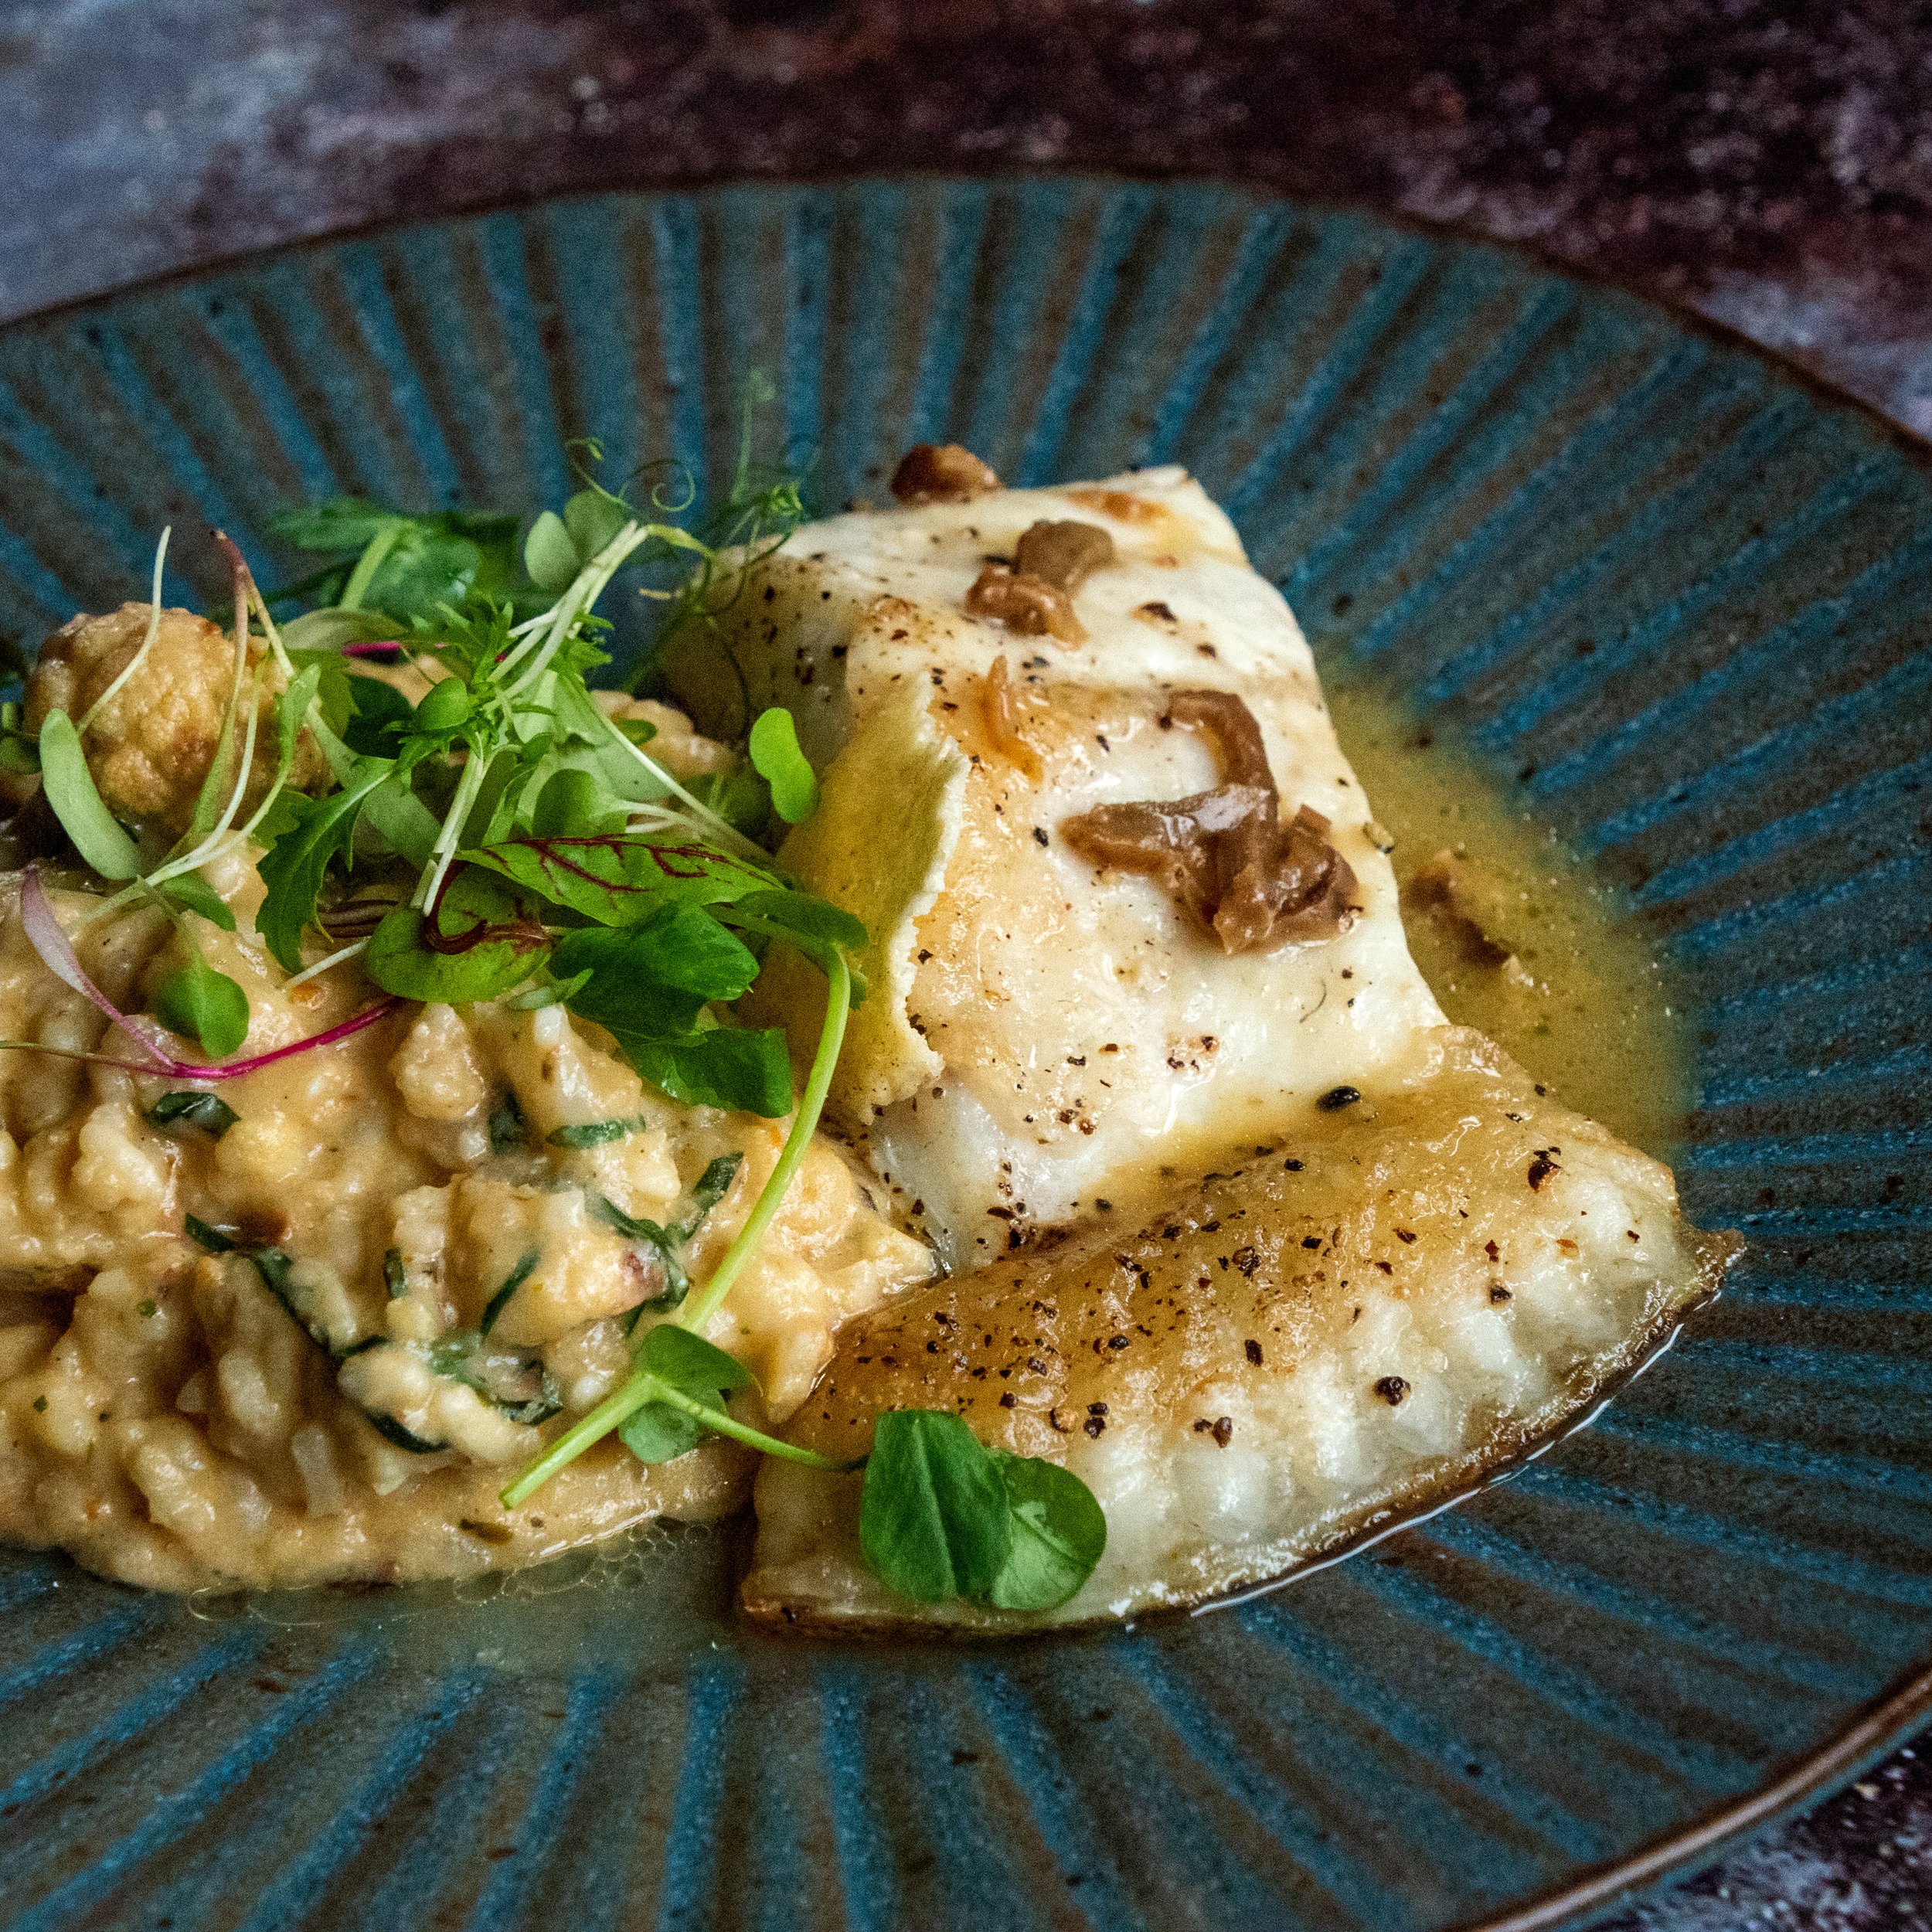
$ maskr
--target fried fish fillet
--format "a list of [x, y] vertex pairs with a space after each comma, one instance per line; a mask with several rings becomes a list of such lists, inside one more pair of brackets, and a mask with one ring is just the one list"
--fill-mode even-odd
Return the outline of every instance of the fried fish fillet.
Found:
[[[1668, 1168], [1550, 1099], [1498, 1049], [1466, 1029], [1436, 1029], [1408, 1068], [1373, 1082], [1347, 1108], [1322, 1113], [1178, 1196], [1168, 1209], [1119, 1233], [1100, 1225], [884, 1304], [843, 1328], [834, 1359], [789, 1430], [793, 1440], [840, 1458], [863, 1454], [878, 1414], [900, 1407], [952, 1410], [988, 1444], [1063, 1463], [1091, 1488], [1108, 1519], [1107, 1553], [1083, 1590], [1043, 1622], [1072, 1623], [1196, 1603], [1279, 1575], [1471, 1486], [1588, 1406], [1669, 1335], [1685, 1308], [1715, 1284], [1730, 1243], [1685, 1226]], [[832, 1478], [772, 1459], [757, 1478], [758, 1549], [743, 1600], [761, 1621], [887, 1626], [908, 1620], [1002, 1628], [1023, 1620], [957, 1602], [913, 1607], [884, 1587], [859, 1560], [859, 1477]]]
[[[1028, 1232], [1162, 1194], [1172, 1172], [1212, 1165], [1221, 1146], [1266, 1134], [1324, 1091], [1395, 1060], [1443, 1015], [1406, 948], [1394, 878], [1322, 702], [1311, 655], [1284, 599], [1248, 566], [1232, 526], [1186, 472], [1171, 468], [1053, 489], [1008, 491], [830, 519], [799, 531], [724, 615], [726, 651], [700, 647], [672, 667], [675, 682], [707, 730], [733, 729], [744, 706], [786, 705], [823, 780], [823, 801], [781, 853], [792, 871], [866, 920], [875, 937], [864, 968], [876, 992], [855, 1014], [832, 1094], [835, 1115], [866, 1134], [875, 1165], [953, 1268], [992, 1258]], [[1348, 873], [1349, 915], [1324, 940], [1231, 952], [1157, 878], [1096, 862], [1066, 828], [1093, 812], [1202, 795], [1228, 775], [1228, 752], [1212, 730], [1182, 721], [1186, 704], [1237, 698], [1254, 722], [1285, 821], [1310, 811]], [[1089, 565], [1066, 599], [1082, 634], [1073, 642], [975, 614], [975, 586], [1042, 528], [1101, 537], [1112, 561]], [[757, 1018], [784, 1019], [807, 1051], [822, 1009], [816, 974], [779, 957], [760, 981]]]
[[[783, 849], [791, 870], [868, 923], [872, 996], [855, 1015], [834, 1102], [953, 1273], [947, 1280], [854, 1321], [791, 1432], [841, 1458], [864, 1453], [878, 1415], [899, 1407], [952, 1410], [989, 1444], [1063, 1463], [1089, 1484], [1108, 1517], [1107, 1553], [1060, 1623], [1194, 1603], [1277, 1576], [1472, 1485], [1585, 1410], [1716, 1283], [1730, 1247], [1684, 1224], [1668, 1169], [1565, 1108], [1480, 1036], [1450, 1026], [1409, 954], [1384, 842], [1334, 734], [1308, 648], [1284, 600], [1248, 566], [1233, 528], [1190, 477], [1171, 468], [1048, 490], [1006, 491], [962, 452], [937, 452], [901, 509], [836, 518], [799, 532], [723, 617], [732, 677], [701, 651], [680, 666], [681, 690], [714, 730], [743, 700], [787, 706], [823, 779], [822, 804]], [[760, 1539], [745, 1601], [770, 1621], [1011, 1627], [1010, 1615], [896, 1598], [859, 1561], [857, 1483], [770, 1462], [759, 1476]], [[757, 995], [802, 1044], [815, 1036], [822, 996], [811, 974], [777, 959]]]

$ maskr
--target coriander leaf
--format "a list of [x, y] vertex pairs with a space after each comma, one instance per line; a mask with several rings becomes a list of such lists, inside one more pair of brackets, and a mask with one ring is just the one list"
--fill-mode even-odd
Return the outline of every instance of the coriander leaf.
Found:
[[670, 1097], [692, 1105], [706, 1105], [746, 1112], [767, 1118], [781, 1118], [791, 1111], [793, 1097], [787, 1035], [781, 1028], [753, 1032], [723, 1026], [680, 1036], [632, 1036], [612, 1026], [611, 1029], [635, 1070]]
[[879, 1418], [862, 1492], [859, 1531], [862, 1550], [869, 1567], [889, 1587], [920, 1602], [987, 1599], [1010, 1559], [1014, 1528], [1000, 1468], [961, 1418], [942, 1411], [920, 1410], [889, 1412]]
[[1107, 1546], [1105, 1515], [1089, 1488], [1073, 1472], [1048, 1461], [996, 1452], [997, 1465], [1005, 1488], [1012, 1532], [1009, 1552], [988, 1593], [987, 1600], [997, 1608], [1039, 1611], [1059, 1607], [1075, 1594], [1091, 1573]]
[[577, 575], [583, 562], [577, 545], [563, 519], [548, 509], [538, 515], [525, 539], [523, 554], [525, 567], [533, 583], [541, 589], [556, 594], [563, 591]]
[[751, 726], [748, 750], [753, 767], [770, 784], [774, 810], [787, 824], [796, 824], [810, 815], [818, 801], [818, 782], [798, 743], [795, 726], [790, 713], [774, 706], [761, 713]]
[[540, 1250], [532, 1249], [525, 1253], [512, 1270], [489, 1300], [478, 1324], [480, 1333], [487, 1337], [512, 1298], [532, 1274], [541, 1260]]
[[233, 911], [217, 895], [198, 872], [182, 873], [162, 882], [158, 889], [163, 895], [205, 918], [225, 932], [233, 933], [237, 928]]
[[402, 1249], [393, 1247], [385, 1252], [383, 1265], [383, 1278], [387, 1293], [392, 1299], [400, 1298], [408, 1292], [406, 1266]]
[[298, 799], [299, 794], [287, 794], [295, 819], [291, 828], [276, 839], [257, 867], [268, 891], [255, 921], [258, 930], [277, 961], [291, 973], [301, 970], [301, 935], [313, 919], [329, 863], [338, 855], [347, 853], [355, 825], [366, 801], [389, 778], [395, 766], [386, 759], [365, 759], [342, 789], [320, 799]]
[[600, 924], [618, 927], [636, 923], [668, 903], [719, 904], [778, 885], [770, 872], [694, 840], [677, 841], [658, 835], [611, 834], [498, 841], [464, 852], [461, 856], [498, 872]]
[[385, 680], [362, 675], [351, 675], [345, 679], [351, 701], [351, 713], [342, 729], [342, 735], [352, 750], [365, 756], [393, 756], [400, 734], [409, 727], [414, 709], [402, 691]]
[[453, 876], [441, 896], [432, 925], [427, 915], [408, 906], [398, 906], [386, 915], [372, 937], [363, 961], [365, 972], [383, 990], [410, 999], [462, 1005], [494, 998], [526, 978], [538, 967], [549, 944], [549, 934], [525, 901], [495, 876], [465, 866]]
[[146, 1112], [146, 1118], [156, 1128], [164, 1130], [179, 1123], [199, 1130], [218, 1140], [240, 1118], [236, 1111], [216, 1094], [204, 1091], [179, 1090], [163, 1094]]
[[237, 982], [213, 968], [196, 951], [186, 965], [164, 976], [154, 997], [156, 1016], [172, 1032], [196, 1040], [218, 1060], [235, 1053], [245, 1039], [249, 1024], [249, 1005], [245, 991]]
[[49, 713], [39, 730], [39, 744], [43, 788], [49, 804], [83, 860], [104, 878], [121, 881], [137, 877], [142, 869], [139, 853], [132, 839], [110, 814], [97, 790], [75, 726], [63, 710]]

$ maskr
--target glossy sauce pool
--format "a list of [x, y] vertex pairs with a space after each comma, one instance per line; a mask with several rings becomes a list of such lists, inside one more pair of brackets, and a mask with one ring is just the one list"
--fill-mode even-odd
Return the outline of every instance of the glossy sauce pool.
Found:
[[[1531, 817], [1505, 780], [1439, 726], [1420, 727], [1406, 705], [1342, 665], [1323, 664], [1325, 695], [1342, 747], [1362, 781], [1376, 821], [1394, 841], [1390, 858], [1403, 893], [1404, 923], [1413, 956], [1451, 1019], [1488, 1034], [1566, 1102], [1659, 1158], [1672, 1159], [1695, 1096], [1691, 1015], [1672, 986], [1659, 949], [1628, 903]], [[1416, 903], [1415, 877], [1446, 851], [1468, 881], [1485, 933], [1515, 956], [1515, 968], [1472, 961], [1451, 923]]]
[[[1661, 1158], [1671, 1158], [1693, 1097], [1689, 1015], [1672, 987], [1658, 950], [1626, 903], [1528, 815], [1503, 778], [1445, 733], [1421, 729], [1402, 701], [1340, 665], [1324, 664], [1325, 691], [1338, 735], [1392, 848], [1412, 953], [1451, 1019], [1488, 1033], [1567, 1102]], [[303, 1652], [332, 1650], [348, 1628], [426, 1671], [481, 1666], [543, 1676], [596, 1669], [628, 1678], [681, 1677], [694, 1651], [728, 1647], [783, 1668], [782, 1655], [796, 1641], [746, 1631], [734, 1617], [735, 1582], [749, 1553], [750, 1525], [736, 1521], [703, 1529], [652, 1525], [535, 1569], [450, 1583], [362, 1592], [328, 1590], [191, 1600], [188, 1614], [218, 1619], [240, 1616], [277, 1625], [294, 1668]], [[1495, 952], [1505, 948], [1514, 965], [1474, 962], [1461, 929], [1421, 905], [1410, 910], [1415, 879], [1447, 851]], [[925, 1647], [896, 1643], [885, 1648], [916, 1664]]]

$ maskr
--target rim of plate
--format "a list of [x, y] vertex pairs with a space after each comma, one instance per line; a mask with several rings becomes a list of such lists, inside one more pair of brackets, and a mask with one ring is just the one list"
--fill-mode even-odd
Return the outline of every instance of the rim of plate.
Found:
[[[629, 182], [525, 197], [503, 196], [421, 213], [386, 216], [199, 260], [0, 318], [0, 337], [281, 259], [321, 253], [355, 242], [430, 227], [601, 199], [692, 196], [733, 189], [774, 192], [880, 182], [1017, 183], [1039, 180], [1220, 189], [1314, 213], [1357, 215], [1405, 234], [1453, 240], [1517, 259], [1543, 274], [1644, 304], [1685, 331], [1751, 357], [1827, 407], [1852, 413], [1919, 467], [1932, 469], [1932, 440], [1922, 438], [1867, 401], [1676, 297], [1631, 287], [1600, 267], [1571, 262], [1530, 238], [1497, 236], [1464, 221], [1430, 219], [1357, 199], [1291, 195], [1267, 182], [1222, 171], [957, 165], [930, 169], [859, 166], [767, 174], [730, 171], [662, 182]], [[1582, 1927], [1709, 1862], [1727, 1847], [1829, 1796], [1913, 1735], [1932, 1713], [1932, 1649], [1828, 1739], [1764, 1783], [1679, 1826], [1485, 1917], [1457, 1921], [1444, 1932], [1556, 1932]], [[1433, 1509], [1351, 1543], [1304, 1570], [1197, 1608], [1192, 1614], [1292, 1586], [1299, 1577], [1350, 1556], [1440, 1510]], [[1477, 1484], [1440, 1508], [1458, 1506], [1488, 1485]], [[1055, 1641], [1054, 1632], [1018, 1638], [1025, 1645]], [[1073, 1630], [1060, 1637], [1076, 1642], [1091, 1631]], [[1505, 1464], [1511, 1473], [1530, 1458]]]

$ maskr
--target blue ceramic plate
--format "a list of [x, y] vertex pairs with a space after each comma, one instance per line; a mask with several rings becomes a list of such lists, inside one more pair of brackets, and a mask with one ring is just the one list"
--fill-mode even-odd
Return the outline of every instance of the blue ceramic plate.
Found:
[[[618, 468], [668, 451], [711, 479], [727, 464], [745, 372], [769, 372], [791, 445], [817, 451], [821, 498], [869, 494], [912, 440], [958, 438], [1022, 483], [1177, 458], [1199, 471], [1329, 653], [1364, 653], [1518, 771], [1547, 816], [1632, 890], [1701, 996], [1700, 1100], [1679, 1169], [1692, 1215], [1750, 1237], [1729, 1293], [1597, 1423], [1498, 1490], [1283, 1592], [1206, 1617], [1067, 1640], [917, 1652], [767, 1641], [733, 1624], [726, 1538], [662, 1536], [586, 1579], [547, 1572], [477, 1601], [437, 1592], [247, 1609], [143, 1597], [31, 1556], [0, 1565], [0, 1908], [17, 1927], [552, 1927], [1415, 1928], [1555, 1923], [1853, 1770], [1923, 1709], [1932, 1588], [1932, 513], [1924, 466], [1860, 414], [1664, 314], [1492, 250], [1228, 191], [1056, 179], [993, 185], [918, 181], [584, 201], [328, 245], [14, 327], [0, 336], [0, 628], [29, 641], [70, 614], [141, 594], [158, 526], [223, 525], [259, 558], [267, 509], [330, 492], [518, 507], [563, 495], [566, 438], [596, 430]], [[210, 593], [223, 583], [205, 545], [175, 553]]]

